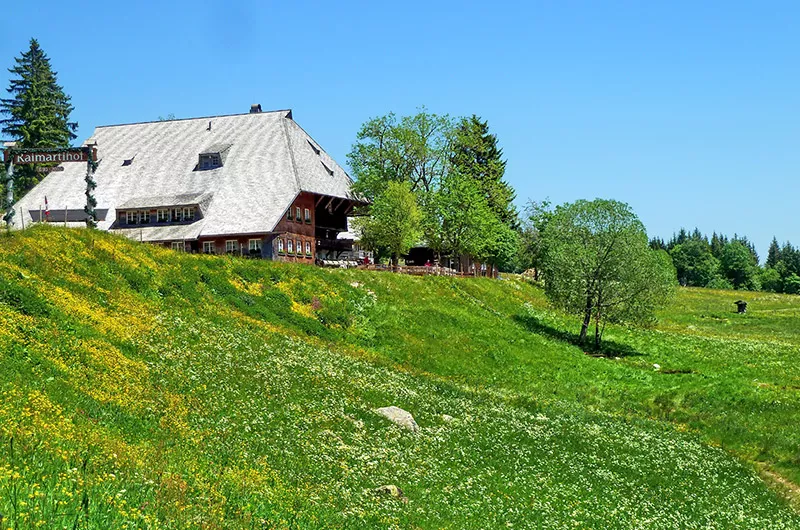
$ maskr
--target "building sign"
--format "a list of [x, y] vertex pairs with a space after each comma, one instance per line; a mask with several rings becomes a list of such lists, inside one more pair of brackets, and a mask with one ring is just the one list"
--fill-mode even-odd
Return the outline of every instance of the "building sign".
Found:
[[40, 167], [36, 169], [37, 173], [44, 175], [46, 175], [52, 172], [57, 172], [64, 171], [64, 167], [59, 165], [60, 166], [48, 166]]
[[[65, 150], [54, 150], [50, 151], [46, 150], [12, 152], [12, 161], [14, 165], [37, 164], [57, 163], [68, 162], [87, 162], [89, 159], [89, 149], [79, 148]], [[6, 160], [8, 157], [8, 150], [6, 153]]]

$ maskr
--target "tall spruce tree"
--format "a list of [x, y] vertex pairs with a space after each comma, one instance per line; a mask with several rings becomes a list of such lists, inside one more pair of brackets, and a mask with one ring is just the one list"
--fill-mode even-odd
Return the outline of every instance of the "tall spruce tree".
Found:
[[711, 239], [711, 252], [714, 257], [720, 260], [725, 246], [728, 242], [728, 239], [725, 235], [714, 232]]
[[787, 241], [784, 244], [781, 249], [781, 261], [784, 265], [787, 273], [791, 274], [800, 275], [800, 249], [794, 247], [791, 243]]
[[781, 250], [777, 240], [774, 236], [768, 250], [768, 256], [766, 262], [766, 267], [774, 268], [781, 260]]
[[650, 248], [654, 250], [667, 250], [667, 245], [663, 238], [653, 237], [649, 242]]
[[[51, 68], [50, 61], [35, 38], [30, 40], [30, 49], [15, 60], [16, 65], [8, 70], [12, 75], [8, 90], [11, 97], [7, 99], [0, 99], [0, 114], [6, 115], [0, 122], [3, 133], [13, 140], [17, 141], [20, 148], [66, 148], [76, 136], [77, 123], [71, 122], [69, 118], [73, 108], [67, 95], [57, 81], [57, 73]], [[19, 197], [32, 188], [42, 178], [36, 166], [23, 166], [15, 169], [15, 196]]]
[[512, 187], [503, 180], [506, 164], [502, 157], [502, 149], [499, 148], [496, 135], [489, 133], [488, 121], [482, 121], [476, 114], [468, 118], [462, 118], [455, 130], [452, 148], [451, 161], [452, 168], [459, 173], [475, 180], [479, 190], [485, 196], [490, 209], [500, 221], [512, 228], [518, 228], [518, 215], [513, 203], [515, 193]]

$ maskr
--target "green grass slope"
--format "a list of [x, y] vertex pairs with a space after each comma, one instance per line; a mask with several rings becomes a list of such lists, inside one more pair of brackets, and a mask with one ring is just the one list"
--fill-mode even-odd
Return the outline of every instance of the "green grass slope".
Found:
[[[798, 368], [800, 305], [796, 298], [767, 296], [751, 299], [752, 312], [743, 317], [731, 314], [735, 292], [683, 291], [658, 328], [650, 331], [608, 330], [610, 358], [589, 357], [569, 341], [574, 322], [547, 308], [540, 291], [524, 282], [422, 278], [180, 254], [88, 231], [39, 228], [0, 239], [0, 527], [10, 528], [800, 528], [798, 514], [757, 476], [755, 463], [788, 482], [798, 479]], [[413, 412], [422, 430], [416, 434], [399, 429], [373, 411], [392, 404]], [[373, 490], [388, 483], [401, 487], [406, 499], [379, 496]]]

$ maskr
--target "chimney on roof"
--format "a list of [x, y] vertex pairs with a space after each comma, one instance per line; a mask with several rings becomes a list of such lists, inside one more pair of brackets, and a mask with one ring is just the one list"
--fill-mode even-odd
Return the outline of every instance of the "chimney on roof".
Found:
[[260, 104], [252, 104], [250, 108], [250, 113], [260, 113], [262, 112], [262, 108]]

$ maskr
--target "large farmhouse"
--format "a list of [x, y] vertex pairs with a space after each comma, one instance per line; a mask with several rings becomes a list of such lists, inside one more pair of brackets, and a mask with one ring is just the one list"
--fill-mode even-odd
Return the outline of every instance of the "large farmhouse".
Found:
[[[351, 177], [293, 120], [291, 110], [263, 112], [257, 104], [246, 114], [162, 121], [97, 127], [87, 144], [96, 147], [98, 166], [95, 174], [98, 228], [122, 234], [134, 239], [192, 252], [244, 254], [288, 261], [312, 262], [316, 258], [335, 258], [348, 243], [336, 236], [347, 229], [347, 217], [360, 200], [351, 193]], [[79, 226], [84, 219], [86, 163], [63, 163], [63, 171], [53, 171], [16, 204], [17, 224], [45, 221]], [[46, 196], [50, 215], [43, 215]]]

